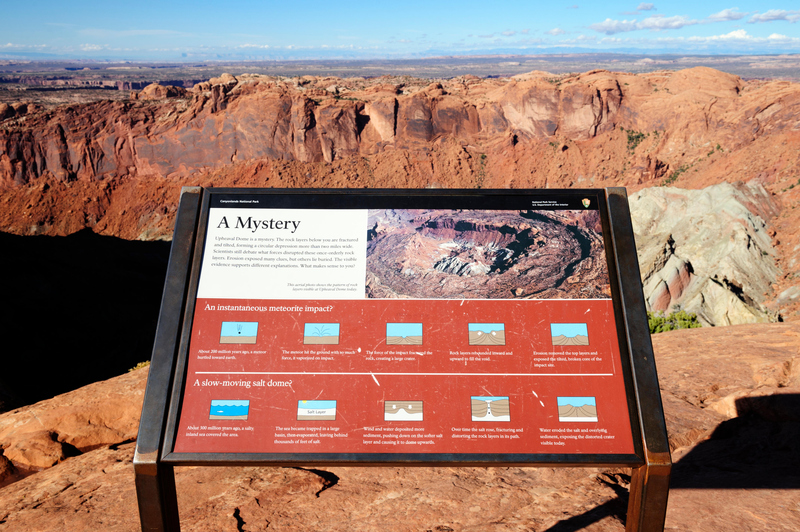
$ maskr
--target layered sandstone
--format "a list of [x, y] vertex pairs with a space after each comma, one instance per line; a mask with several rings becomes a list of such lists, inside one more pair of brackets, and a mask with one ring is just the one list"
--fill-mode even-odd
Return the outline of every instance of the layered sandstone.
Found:
[[[771, 217], [762, 217], [774, 250], [764, 249], [778, 268], [750, 305], [758, 316], [800, 316], [800, 209], [800, 172], [796, 151], [800, 145], [800, 86], [786, 81], [749, 81], [708, 68], [699, 68], [638, 74], [598, 71], [558, 77], [541, 71], [497, 80], [467, 76], [434, 82], [406, 77], [363, 78], [234, 76], [225, 75], [195, 85], [189, 92], [151, 87], [129, 102], [105, 102], [43, 110], [20, 104], [4, 110], [0, 128], [0, 229], [17, 234], [69, 234], [84, 228], [129, 239], [170, 238], [180, 186], [537, 188], [628, 186], [630, 192], [667, 183], [693, 190], [724, 182], [760, 185], [776, 201]], [[671, 282], [685, 283], [686, 269], [673, 261]], [[662, 293], [655, 308], [676, 303]]]

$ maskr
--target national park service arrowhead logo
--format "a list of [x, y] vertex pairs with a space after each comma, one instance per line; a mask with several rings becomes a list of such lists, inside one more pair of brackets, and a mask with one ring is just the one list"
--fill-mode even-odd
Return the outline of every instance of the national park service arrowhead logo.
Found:
[[591, 202], [590, 199], [586, 198], [585, 198], [581, 201], [584, 208], [589, 208]]

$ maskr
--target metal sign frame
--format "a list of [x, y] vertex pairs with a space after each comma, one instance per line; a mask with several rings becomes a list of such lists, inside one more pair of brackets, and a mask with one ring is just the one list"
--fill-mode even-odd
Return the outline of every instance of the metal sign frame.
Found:
[[[663, 530], [672, 464], [652, 347], [650, 338], [626, 191], [622, 188], [579, 190], [349, 190], [205, 189], [184, 186], [179, 207], [134, 458], [134, 468], [142, 531], [180, 531], [174, 467], [184, 465], [345, 466], [391, 465], [408, 466], [573, 466], [630, 467], [632, 473], [626, 530], [631, 532]], [[593, 194], [599, 197], [605, 247], [634, 448], [634, 454], [470, 454], [378, 453], [175, 453], [174, 448], [187, 371], [187, 357], [210, 200], [213, 195], [267, 195], [277, 202], [299, 198], [301, 203], [325, 205], [335, 202], [354, 203], [402, 197], [412, 202], [435, 202], [443, 196], [459, 198], [468, 205], [478, 205], [488, 197], [495, 202], [505, 196], [531, 195], [555, 197], [559, 194]]]

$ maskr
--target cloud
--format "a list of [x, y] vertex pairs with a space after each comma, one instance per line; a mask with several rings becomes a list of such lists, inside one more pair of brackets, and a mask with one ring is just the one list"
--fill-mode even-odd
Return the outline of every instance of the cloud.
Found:
[[93, 44], [83, 44], [79, 46], [80, 50], [87, 52], [104, 50], [105, 46]]
[[761, 23], [777, 21], [786, 21], [794, 23], [800, 20], [800, 10], [796, 10], [790, 11], [778, 9], [771, 9], [762, 14], [756, 13], [748, 20], [748, 23]]
[[126, 37], [151, 36], [190, 36], [191, 34], [172, 30], [152, 29], [115, 30], [111, 30], [98, 28], [87, 28], [78, 31], [78, 33], [87, 36], [103, 38]]
[[244, 44], [234, 47], [236, 48], [240, 48], [245, 49], [249, 48], [260, 49], [267, 49], [271, 47], [268, 45], [245, 44]]
[[589, 26], [589, 28], [598, 32], [610, 35], [623, 32], [634, 31], [638, 29], [636, 20], [625, 20], [619, 21], [608, 18], [606, 20], [600, 23], [596, 23]]
[[662, 15], [655, 15], [645, 19], [641, 22], [637, 24], [638, 29], [647, 29], [659, 31], [670, 29], [679, 29], [683, 27], [698, 24], [699, 21], [690, 19], [684, 16], [678, 16], [666, 17]]
[[699, 24], [701, 21], [690, 19], [684, 16], [678, 16], [666, 17], [662, 15], [654, 15], [644, 19], [640, 22], [635, 20], [622, 20], [622, 21], [607, 19], [603, 22], [590, 25], [589, 28], [598, 32], [608, 35], [625, 32], [640, 30], [647, 30], [658, 31], [675, 29], [679, 29], [688, 26]]
[[637, 11], [649, 11], [656, 10], [654, 4], [650, 3], [640, 3], [638, 7], [637, 6]]
[[512, 30], [502, 31], [502, 35], [507, 36], [511, 36], [516, 35], [517, 32]]
[[713, 14], [706, 18], [707, 21], [712, 22], [718, 22], [739, 20], [745, 17], [748, 14], [738, 11], [738, 8], [731, 8], [729, 9], [725, 9], [717, 13]]
[[579, 6], [577, 5], [570, 5], [572, 6], [568, 6], [567, 9], [579, 9]]
[[487, 39], [494, 38], [494, 34], [487, 34], [485, 35], [479, 35], [476, 37], [483, 39]]
[[554, 28], [544, 33], [555, 36], [562, 35], [566, 33], [567, 32], [559, 28]]
[[43, 48], [47, 48], [47, 45], [43, 44], [39, 45], [28, 45], [8, 43], [0, 46], [0, 48], [15, 49], [22, 49], [37, 48], [41, 49]]

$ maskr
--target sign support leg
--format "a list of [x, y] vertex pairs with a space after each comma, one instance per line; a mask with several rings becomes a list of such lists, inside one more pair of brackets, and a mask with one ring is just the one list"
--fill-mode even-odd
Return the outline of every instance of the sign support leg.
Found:
[[671, 465], [660, 465], [651, 463], [632, 470], [626, 528], [626, 532], [662, 532], [664, 528], [666, 513]]

